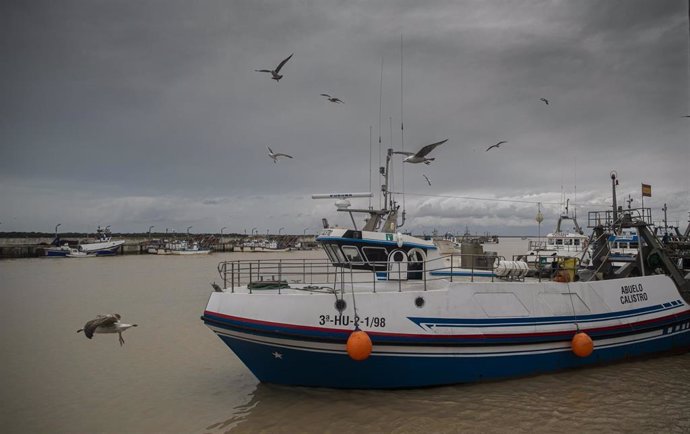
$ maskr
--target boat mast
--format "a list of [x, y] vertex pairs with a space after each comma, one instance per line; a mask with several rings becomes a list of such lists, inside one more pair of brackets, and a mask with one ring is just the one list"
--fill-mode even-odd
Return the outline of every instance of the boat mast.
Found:
[[613, 225], [617, 224], [618, 218], [617, 210], [616, 191], [616, 187], [618, 184], [617, 175], [616, 171], [611, 171], [610, 175], [612, 182], [612, 198], [613, 212], [612, 216], [613, 220]]
[[385, 208], [381, 211], [386, 211], [388, 215], [387, 215], [385, 223], [383, 225], [382, 232], [391, 233], [396, 232], [398, 226], [397, 225], [398, 207], [394, 199], [392, 194], [389, 190], [389, 178], [390, 162], [392, 157], [393, 149], [389, 148], [387, 151], [384, 179], [384, 185], [382, 185], [382, 190], [384, 197]]

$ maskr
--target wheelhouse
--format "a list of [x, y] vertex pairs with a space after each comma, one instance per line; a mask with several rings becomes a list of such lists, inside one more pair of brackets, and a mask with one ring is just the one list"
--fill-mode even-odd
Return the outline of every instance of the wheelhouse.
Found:
[[323, 248], [332, 264], [337, 267], [380, 272], [404, 270], [408, 272], [407, 279], [422, 279], [421, 273], [424, 269], [424, 262], [428, 260], [429, 253], [438, 249], [432, 241], [398, 233], [369, 232], [349, 229], [330, 228], [324, 230], [317, 236], [316, 240]]

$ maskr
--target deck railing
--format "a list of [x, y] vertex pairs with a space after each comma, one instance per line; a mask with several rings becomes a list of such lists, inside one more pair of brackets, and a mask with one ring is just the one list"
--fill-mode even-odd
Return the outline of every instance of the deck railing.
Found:
[[[444, 256], [425, 261], [387, 262], [354, 262], [346, 266], [342, 264], [334, 265], [329, 259], [294, 259], [290, 258], [276, 259], [261, 259], [225, 261], [218, 264], [218, 271], [225, 288], [233, 292], [238, 287], [247, 286], [250, 293], [257, 289], [274, 289], [279, 290], [298, 287], [304, 289], [330, 291], [342, 291], [346, 285], [359, 284], [369, 284], [374, 293], [385, 281], [389, 282], [386, 286], [390, 291], [390, 282], [397, 282], [398, 291], [402, 291], [404, 287], [403, 282], [419, 283], [415, 287], [427, 290], [429, 282], [441, 280], [458, 281], [473, 281], [477, 279], [488, 281], [512, 279], [523, 281], [524, 277], [509, 277], [500, 278], [495, 275], [497, 261], [488, 267], [474, 267], [475, 261], [471, 261], [471, 267], [460, 267], [460, 254]], [[556, 270], [552, 267], [546, 268], [541, 265], [543, 261], [537, 261], [534, 269], [538, 278], [552, 279], [558, 275], [552, 271], [565, 271], [569, 276], [569, 280], [573, 280], [579, 263], [569, 262]], [[559, 258], [552, 256], [543, 256], [550, 261]], [[505, 261], [504, 257], [498, 255], [498, 261]], [[461, 280], [458, 275], [461, 268], [463, 275]]]

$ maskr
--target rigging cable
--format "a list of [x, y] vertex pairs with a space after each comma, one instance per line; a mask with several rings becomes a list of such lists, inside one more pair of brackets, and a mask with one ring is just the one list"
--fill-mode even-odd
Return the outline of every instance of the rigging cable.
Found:
[[[427, 197], [448, 198], [455, 199], [476, 200], [483, 201], [506, 202], [516, 203], [537, 204], [557, 205], [561, 205], [561, 202], [553, 202], [535, 201], [515, 199], [484, 198], [476, 197], [465, 196], [445, 195], [437, 194], [415, 193], [408, 193], [403, 194], [409, 195]], [[404, 193], [398, 192], [390, 192], [393, 194], [402, 194]]]

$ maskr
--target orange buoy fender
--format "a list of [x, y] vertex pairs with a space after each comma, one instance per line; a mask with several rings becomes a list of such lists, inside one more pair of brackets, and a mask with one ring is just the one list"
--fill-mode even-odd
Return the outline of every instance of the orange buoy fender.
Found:
[[583, 332], [579, 332], [572, 338], [571, 346], [573, 353], [579, 357], [587, 357], [592, 354], [594, 348], [592, 339], [587, 334]]
[[347, 351], [349, 355], [353, 360], [360, 361], [367, 359], [370, 355], [372, 350], [372, 343], [370, 338], [367, 333], [361, 330], [355, 330], [350, 335], [347, 341]]

